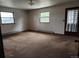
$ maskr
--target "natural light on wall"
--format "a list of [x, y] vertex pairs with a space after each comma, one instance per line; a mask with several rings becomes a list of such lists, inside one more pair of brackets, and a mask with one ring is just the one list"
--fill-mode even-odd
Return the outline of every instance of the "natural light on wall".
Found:
[[14, 22], [14, 20], [13, 13], [9, 12], [0, 12], [1, 16], [1, 23], [4, 24], [13, 24]]
[[50, 17], [50, 13], [48, 12], [44, 12], [40, 13], [40, 22], [45, 23], [49, 23], [50, 22], [49, 17]]

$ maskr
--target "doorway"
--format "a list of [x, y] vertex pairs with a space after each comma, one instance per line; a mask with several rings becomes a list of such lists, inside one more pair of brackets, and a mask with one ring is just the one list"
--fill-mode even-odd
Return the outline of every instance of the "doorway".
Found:
[[76, 8], [67, 8], [66, 11], [65, 24], [65, 34], [70, 35], [72, 35], [79, 36], [79, 7], [74, 7]]
[[1, 23], [0, 26], [0, 58], [4, 58], [4, 52], [3, 43], [1, 30]]

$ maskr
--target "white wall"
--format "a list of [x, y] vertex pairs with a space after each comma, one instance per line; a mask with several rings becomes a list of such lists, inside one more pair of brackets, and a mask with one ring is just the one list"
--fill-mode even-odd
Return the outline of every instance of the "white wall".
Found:
[[19, 32], [26, 30], [27, 30], [27, 15], [26, 11], [17, 9], [8, 8], [4, 7], [0, 7], [0, 11], [13, 12], [14, 12], [15, 24], [3, 25], [1, 25], [2, 34], [5, 35], [3, 34], [7, 34]]
[[[60, 34], [64, 34], [64, 30], [65, 24], [64, 19], [65, 21], [65, 10], [66, 8], [79, 6], [79, 2], [68, 2], [70, 3], [66, 3], [54, 6], [47, 8], [40, 9], [36, 10], [33, 10], [29, 11], [29, 22], [27, 23], [31, 24], [29, 26], [29, 30], [34, 30], [48, 32], [52, 32]], [[39, 20], [39, 16], [40, 12], [46, 12], [44, 11], [49, 11], [50, 13], [50, 23], [40, 23]]]

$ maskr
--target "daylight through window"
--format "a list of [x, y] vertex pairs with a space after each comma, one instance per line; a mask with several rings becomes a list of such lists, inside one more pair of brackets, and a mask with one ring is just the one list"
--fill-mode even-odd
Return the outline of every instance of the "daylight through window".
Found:
[[0, 12], [1, 16], [1, 23], [4, 24], [13, 24], [14, 22], [14, 20], [13, 13], [9, 12]]
[[48, 12], [43, 12], [41, 13], [40, 14], [40, 22], [46, 23], [50, 22], [49, 17], [50, 17], [50, 13]]

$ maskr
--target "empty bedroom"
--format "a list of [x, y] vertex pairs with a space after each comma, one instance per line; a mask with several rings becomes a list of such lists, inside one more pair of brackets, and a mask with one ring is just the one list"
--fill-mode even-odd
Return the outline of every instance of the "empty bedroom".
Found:
[[78, 58], [79, 56], [79, 1], [77, 0], [5, 0], [0, 0], [0, 29], [2, 36], [1, 42], [0, 45], [3, 45], [3, 53], [5, 58]]

